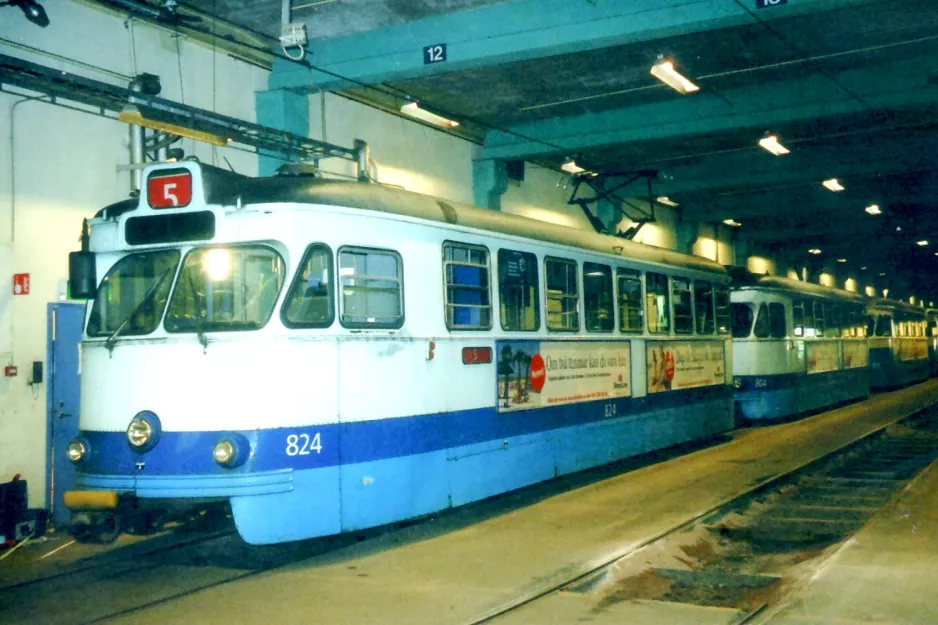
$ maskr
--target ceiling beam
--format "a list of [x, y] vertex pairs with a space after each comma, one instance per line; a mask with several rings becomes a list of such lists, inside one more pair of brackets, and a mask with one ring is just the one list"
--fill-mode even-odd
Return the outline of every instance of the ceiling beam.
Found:
[[[582, 0], [516, 0], [467, 10], [448, 13], [354, 35], [309, 42], [306, 62], [296, 63], [278, 59], [269, 80], [269, 89], [335, 90], [354, 86], [349, 80], [371, 84], [404, 80], [632, 43], [789, 17], [815, 12], [847, 9], [877, 0], [789, 0], [787, 4], [763, 10], [747, 9], [733, 0]], [[442, 43], [447, 45], [446, 62], [425, 63], [423, 47]]]
[[835, 80], [824, 74], [813, 72], [793, 79], [759, 84], [715, 94], [702, 93], [690, 96], [677, 96], [671, 101], [518, 125], [506, 131], [493, 131], [487, 134], [483, 148], [478, 158], [528, 159], [589, 150], [601, 160], [600, 150], [604, 146], [637, 142], [686, 138], [689, 145], [695, 136], [751, 129], [754, 142], [765, 131], [781, 125], [878, 110], [928, 105], [938, 101], [938, 86], [931, 81], [930, 71], [923, 71], [922, 61], [915, 59], [831, 73]]

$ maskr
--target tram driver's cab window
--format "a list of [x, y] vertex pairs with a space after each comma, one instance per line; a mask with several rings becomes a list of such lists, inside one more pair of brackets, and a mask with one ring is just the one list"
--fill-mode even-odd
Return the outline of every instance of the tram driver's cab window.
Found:
[[304, 328], [321, 328], [330, 326], [334, 318], [332, 251], [327, 245], [315, 244], [308, 247], [284, 304], [282, 314], [283, 322], [287, 327]]
[[670, 329], [670, 301], [667, 275], [649, 272], [646, 275], [646, 304], [648, 329], [650, 333], [667, 334]]
[[538, 292], [538, 268], [536, 256], [531, 253], [501, 249], [498, 253], [499, 311], [502, 328], [507, 331], [537, 331], [540, 327]]
[[343, 326], [357, 328], [400, 328], [403, 324], [404, 316], [402, 260], [397, 253], [389, 250], [344, 247], [340, 249], [338, 263], [340, 294], [340, 320]]

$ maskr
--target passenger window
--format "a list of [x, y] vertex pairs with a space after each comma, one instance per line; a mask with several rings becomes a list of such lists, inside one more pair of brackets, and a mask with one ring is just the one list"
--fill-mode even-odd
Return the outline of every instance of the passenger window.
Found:
[[507, 331], [537, 331], [540, 327], [540, 308], [538, 298], [538, 277], [536, 256], [530, 253], [501, 249], [498, 253], [500, 320], [503, 329]]
[[672, 278], [672, 292], [674, 312], [674, 332], [677, 334], [691, 334], [693, 331], [693, 320], [692, 303], [690, 289], [690, 280], [679, 278]]
[[399, 255], [394, 251], [348, 247], [340, 249], [338, 266], [340, 285], [340, 320], [343, 326], [361, 328], [398, 328], [403, 325], [404, 315], [402, 262]]
[[787, 335], [786, 313], [784, 304], [780, 303], [770, 303], [768, 307], [770, 324], [769, 333], [772, 338], [785, 338]]
[[793, 330], [794, 336], [799, 337], [805, 336], [805, 315], [804, 302], [801, 300], [795, 300], [792, 302], [793, 322]]
[[282, 320], [287, 327], [296, 328], [320, 328], [329, 327], [334, 321], [333, 275], [333, 260], [331, 248], [322, 244], [314, 244], [309, 246], [301, 262], [293, 283], [283, 305]]
[[876, 321], [876, 317], [872, 315], [868, 315], [866, 319], [867, 319], [866, 330], [866, 336], [875, 336]]
[[619, 328], [621, 332], [642, 332], [643, 326], [643, 315], [640, 272], [617, 268], [618, 295], [619, 301]]
[[700, 281], [694, 281], [694, 310], [696, 317], [696, 330], [697, 334], [713, 334], [714, 330], [713, 286], [710, 282]]
[[827, 306], [830, 313], [829, 325], [834, 337], [841, 337], [843, 334], [842, 306], [833, 304]]
[[826, 329], [825, 306], [820, 302], [814, 302], [815, 320], [816, 336], [823, 337], [825, 333]]
[[446, 285], [445, 298], [446, 322], [448, 328], [452, 330], [486, 330], [492, 328], [489, 277], [489, 254], [486, 248], [467, 244], [445, 243], [443, 247], [443, 262]]
[[585, 325], [588, 332], [602, 332], [611, 333], [615, 327], [613, 299], [612, 272], [610, 266], [586, 262], [583, 266], [584, 287]]
[[731, 303], [732, 319], [732, 336], [735, 338], [745, 338], [749, 337], [752, 331], [753, 319], [753, 311], [751, 305], [746, 303]]
[[758, 338], [768, 338], [770, 334], [770, 329], [769, 312], [765, 303], [761, 303], [759, 307], [754, 327], [754, 335]]
[[670, 313], [669, 308], [670, 302], [667, 276], [662, 274], [649, 272], [646, 276], [646, 292], [645, 296], [647, 304], [646, 308], [648, 313], [647, 317], [648, 329], [650, 333], [668, 333], [670, 328]]
[[577, 266], [574, 261], [555, 258], [545, 258], [546, 307], [547, 329], [558, 331], [579, 331]]
[[805, 327], [804, 334], [807, 337], [817, 336], [815, 329], [815, 318], [813, 304], [811, 301], [804, 301], [804, 323]]
[[726, 286], [716, 286], [715, 291], [716, 321], [717, 332], [720, 334], [729, 334], [731, 330], [730, 299], [730, 289]]
[[891, 317], [887, 315], [879, 315], [876, 319], [876, 323], [875, 336], [887, 337], [892, 335], [892, 330]]

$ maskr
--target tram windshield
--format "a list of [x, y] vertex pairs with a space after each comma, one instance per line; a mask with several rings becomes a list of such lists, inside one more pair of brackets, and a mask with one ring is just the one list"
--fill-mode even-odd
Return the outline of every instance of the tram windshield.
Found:
[[191, 251], [184, 260], [165, 322], [166, 331], [179, 333], [188, 332], [221, 331], [253, 330], [264, 326], [270, 318], [284, 281], [285, 266], [282, 257], [270, 247], [258, 245], [198, 248]]
[[132, 254], [120, 259], [109, 271], [99, 286], [88, 322], [87, 331], [89, 336], [138, 336], [152, 333], [159, 323], [164, 311], [175, 271], [179, 263], [180, 253], [174, 249]]

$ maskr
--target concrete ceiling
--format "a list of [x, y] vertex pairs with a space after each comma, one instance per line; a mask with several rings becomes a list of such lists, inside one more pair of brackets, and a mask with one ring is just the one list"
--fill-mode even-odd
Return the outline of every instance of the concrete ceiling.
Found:
[[[310, 39], [305, 66], [276, 59], [270, 88], [329, 89], [396, 113], [409, 98], [462, 123], [454, 132], [479, 143], [481, 159], [529, 160], [557, 167], [566, 157], [599, 172], [659, 171], [655, 193], [677, 200], [684, 218], [717, 222], [732, 217], [743, 224], [736, 236], [793, 261], [808, 264], [847, 258], [841, 266], [856, 273], [863, 267], [894, 295], [913, 287], [938, 300], [938, 165], [938, 3], [934, 0], [792, 0], [764, 9], [761, 0], [294, 0], [293, 21], [305, 21]], [[206, 0], [188, 5], [273, 38], [279, 33], [281, 2], [274, 0]], [[698, 93], [682, 96], [648, 74], [659, 57], [672, 58], [678, 69], [701, 87]], [[792, 154], [776, 158], [756, 145], [764, 133], [776, 133]], [[422, 47], [440, 42], [448, 45], [447, 61], [425, 65]], [[847, 190], [832, 194], [819, 183], [836, 176]], [[875, 203], [882, 208], [882, 216], [867, 216], [863, 207]], [[824, 250], [820, 256], [807, 254], [815, 246]]]

